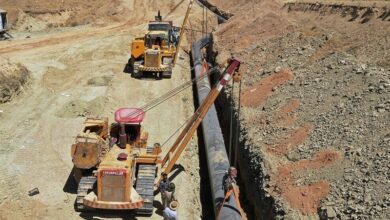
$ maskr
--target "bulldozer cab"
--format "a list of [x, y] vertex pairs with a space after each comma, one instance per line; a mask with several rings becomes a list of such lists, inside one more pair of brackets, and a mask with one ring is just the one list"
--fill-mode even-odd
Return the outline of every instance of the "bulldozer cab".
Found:
[[166, 32], [170, 30], [172, 25], [171, 24], [170, 22], [154, 21], [153, 21], [149, 23], [148, 30], [151, 31], [166, 31]]
[[172, 27], [171, 22], [153, 21], [149, 23], [148, 32], [149, 33], [145, 35], [145, 46], [148, 48], [152, 48], [154, 44], [155, 45], [160, 47], [165, 47], [169, 46], [172, 41], [171, 37], [172, 33]]
[[142, 109], [134, 108], [120, 108], [115, 113], [115, 119], [116, 123], [111, 127], [111, 133], [110, 135], [112, 139], [113, 144], [116, 144], [122, 148], [124, 148], [126, 144], [134, 145], [134, 143], [140, 142], [142, 138], [141, 135], [141, 124], [144, 118], [145, 113]]
[[7, 30], [7, 12], [4, 10], [0, 9], [0, 32], [3, 32]]
[[[164, 32], [162, 33], [155, 33], [146, 35], [145, 40], [145, 47], [147, 48], [156, 49], [159, 47], [161, 47], [160, 48], [169, 46], [170, 42], [168, 36]], [[158, 47], [154, 47], [154, 46], [158, 46]]]

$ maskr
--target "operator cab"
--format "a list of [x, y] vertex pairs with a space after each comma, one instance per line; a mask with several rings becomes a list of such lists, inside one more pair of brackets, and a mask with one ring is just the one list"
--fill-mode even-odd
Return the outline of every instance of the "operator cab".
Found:
[[112, 126], [111, 132], [112, 142], [122, 148], [125, 148], [126, 144], [132, 145], [136, 142], [140, 140], [141, 136], [141, 122], [143, 121], [145, 113], [142, 109], [136, 108], [119, 108], [115, 113], [115, 120], [117, 123]]
[[165, 47], [169, 45], [169, 42], [168, 35], [167, 35], [164, 33], [154, 33], [152, 34], [147, 34], [145, 37], [145, 47], [149, 48], [153, 48], [153, 46]]
[[148, 48], [153, 48], [154, 45], [161, 47], [165, 47], [169, 46], [172, 41], [170, 36], [172, 32], [171, 27], [172, 26], [170, 22], [154, 21], [150, 21], [148, 29], [149, 33], [145, 35], [145, 46]]
[[148, 30], [151, 31], [164, 31], [166, 32], [170, 30], [171, 26], [169, 22], [153, 21], [149, 23], [149, 25]]

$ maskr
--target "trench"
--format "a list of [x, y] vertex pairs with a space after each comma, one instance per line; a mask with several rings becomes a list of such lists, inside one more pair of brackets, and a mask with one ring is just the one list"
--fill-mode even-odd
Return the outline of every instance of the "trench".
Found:
[[[240, 189], [240, 196], [239, 198], [241, 206], [246, 215], [246, 219], [282, 219], [285, 213], [279, 204], [266, 192], [264, 187], [269, 181], [269, 177], [263, 168], [261, 155], [251, 152], [251, 145], [246, 136], [245, 127], [240, 123], [238, 103], [233, 103], [232, 98], [230, 93], [233, 87], [226, 87], [220, 94], [214, 104], [221, 131], [223, 138], [223, 143], [218, 144], [225, 148], [227, 155], [232, 154], [230, 165], [234, 165], [238, 171], [237, 183]], [[215, 180], [218, 179], [210, 164], [217, 164], [220, 162], [214, 161], [210, 161], [214, 158], [210, 155], [210, 145], [215, 145], [215, 143], [206, 143], [203, 136], [204, 128], [214, 131], [216, 129], [210, 128], [202, 123], [198, 130], [199, 161], [203, 161], [207, 160], [209, 168], [205, 163], [200, 163], [201, 193], [201, 199], [203, 219], [214, 219], [214, 212], [213, 205], [215, 206], [216, 195]], [[218, 23], [222, 23], [234, 15], [223, 12], [205, 0], [196, 1], [211, 11], [218, 17]], [[213, 38], [211, 33], [209, 41], [203, 54], [205, 54], [208, 62], [213, 66], [218, 66], [216, 59], [218, 52], [213, 49]], [[214, 85], [219, 78], [218, 74], [214, 74], [209, 77], [210, 84]], [[195, 106], [198, 107], [198, 90], [194, 86], [193, 90]], [[192, 78], [195, 76], [196, 67], [193, 62], [194, 57], [191, 57]], [[231, 139], [232, 141], [232, 152], [229, 152], [229, 145]], [[240, 219], [237, 216], [231, 217], [228, 219]], [[214, 174], [210, 180], [210, 172]], [[196, 43], [201, 44], [202, 39]], [[197, 48], [194, 44], [192, 49]], [[226, 213], [231, 212], [226, 209]]]
[[[240, 190], [240, 202], [246, 213], [248, 219], [278, 219], [278, 216], [284, 216], [284, 211], [277, 208], [274, 198], [270, 197], [264, 189], [264, 187], [269, 180], [269, 177], [264, 170], [262, 162], [263, 160], [260, 155], [251, 152], [251, 145], [246, 136], [245, 127], [240, 122], [238, 115], [238, 109], [232, 106], [231, 89], [231, 87], [222, 91], [215, 104], [217, 111], [219, 120], [221, 124], [221, 130], [226, 144], [227, 142], [226, 149], [228, 155], [232, 154], [231, 164], [237, 168], [238, 172], [238, 176], [237, 180]], [[229, 142], [232, 137], [232, 152], [229, 152]], [[239, 125], [240, 130], [234, 130]], [[233, 130], [229, 131], [232, 126]], [[231, 110], [233, 114], [231, 118]], [[233, 161], [235, 157], [237, 161]]]
[[[251, 152], [251, 145], [247, 138], [244, 125], [242, 125], [239, 119], [239, 114], [238, 103], [232, 102], [232, 86], [227, 86], [219, 95], [215, 103], [217, 114], [225, 144], [227, 155], [232, 154], [230, 164], [235, 166], [238, 171], [237, 181], [240, 189], [240, 202], [243, 209], [246, 214], [247, 219], [277, 219], [284, 216], [285, 212], [265, 190], [264, 187], [269, 181], [269, 177], [264, 170], [261, 156], [256, 153]], [[217, 51], [214, 51], [213, 46], [213, 42], [211, 39], [208, 47], [207, 60], [213, 66], [217, 66], [216, 59]], [[211, 85], [215, 84], [218, 79], [219, 75], [213, 75], [210, 79]], [[232, 141], [232, 152], [229, 152], [229, 145], [231, 139]], [[235, 93], [238, 91], [238, 85], [234, 85]]]
[[[223, 186], [223, 180], [227, 171], [230, 166], [225, 148], [224, 142], [215, 107], [213, 103], [212, 105], [208, 107], [208, 112], [204, 115], [201, 126], [203, 130], [202, 130], [205, 154], [210, 186], [213, 205], [213, 210], [215, 215], [218, 219], [235, 220], [241, 219], [240, 210], [236, 203], [236, 199], [233, 195], [224, 201], [225, 196]], [[205, 101], [211, 90], [211, 86], [208, 77], [203, 77], [202, 68], [202, 62], [204, 55], [203, 48], [209, 46], [210, 36], [206, 35], [193, 44], [192, 43], [191, 51], [193, 67], [196, 78], [200, 77], [196, 83], [196, 93], [198, 96], [199, 103]]]

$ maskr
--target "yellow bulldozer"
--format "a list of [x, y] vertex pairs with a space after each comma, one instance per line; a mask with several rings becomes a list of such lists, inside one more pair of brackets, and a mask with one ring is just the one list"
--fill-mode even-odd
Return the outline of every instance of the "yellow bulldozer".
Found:
[[126, 64], [124, 72], [129, 73], [135, 78], [141, 78], [147, 73], [154, 74], [156, 78], [171, 78], [172, 74], [172, 70], [175, 65], [181, 43], [183, 32], [184, 34], [184, 27], [188, 19], [188, 16], [193, 4], [193, 0], [191, 0], [188, 7], [184, 21], [181, 28], [177, 27], [174, 27], [172, 21], [163, 21], [159, 11], [154, 21], [150, 21], [148, 25], [148, 32], [142, 37], [138, 37], [133, 40], [130, 47], [131, 48], [130, 57], [127, 64]]
[[[169, 173], [196, 131], [202, 120], [214, 102], [221, 90], [238, 70], [241, 61], [232, 58], [217, 84], [201, 104], [164, 157], [161, 157], [161, 147], [158, 143], [151, 145], [147, 144], [148, 133], [144, 131], [141, 125], [145, 115], [145, 110], [140, 108], [120, 108], [115, 113], [115, 122], [109, 126], [107, 118], [87, 118], [81, 131], [71, 148], [71, 155], [74, 166], [73, 173], [78, 185], [77, 196], [75, 204], [76, 209], [80, 211], [95, 209], [134, 210], [141, 215], [151, 215], [153, 211], [154, 187], [160, 182], [161, 172]], [[169, 91], [170, 97], [175, 94]], [[189, 86], [195, 81], [190, 80]], [[167, 95], [163, 95], [164, 101]]]
[[[156, 158], [160, 152], [158, 146], [146, 147], [148, 135], [147, 132], [142, 131], [141, 126], [144, 116], [143, 110], [135, 108], [121, 108], [116, 111], [115, 116], [115, 122], [108, 127], [108, 118], [87, 118], [84, 123], [83, 129], [76, 137], [75, 144], [72, 145], [71, 150], [72, 161], [74, 165], [73, 172], [74, 178], [79, 184], [77, 192], [76, 205], [76, 209], [82, 211], [86, 209], [96, 208], [105, 209], [138, 209], [139, 214], [152, 214], [147, 211], [152, 209], [152, 201], [149, 197], [153, 196], [153, 188], [144, 189], [145, 181], [154, 181], [156, 169]], [[134, 181], [137, 180], [137, 184], [134, 189]]]

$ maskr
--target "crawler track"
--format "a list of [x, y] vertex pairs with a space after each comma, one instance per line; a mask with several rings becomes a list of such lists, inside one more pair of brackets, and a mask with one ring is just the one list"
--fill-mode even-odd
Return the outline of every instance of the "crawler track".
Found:
[[92, 208], [88, 208], [84, 206], [83, 201], [85, 196], [94, 188], [94, 184], [96, 183], [96, 177], [92, 176], [85, 176], [87, 177], [82, 177], [79, 183], [77, 193], [76, 202], [75, 206], [77, 211], [82, 211], [89, 210]]
[[141, 208], [136, 210], [136, 213], [142, 215], [151, 215], [153, 212], [154, 189], [154, 183], [156, 175], [156, 165], [151, 165], [141, 164], [140, 166], [139, 164], [137, 179], [136, 186], [136, 190], [140, 196], [144, 199], [144, 206]]

